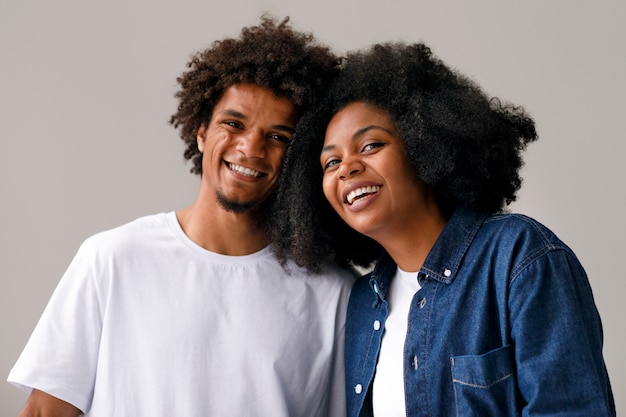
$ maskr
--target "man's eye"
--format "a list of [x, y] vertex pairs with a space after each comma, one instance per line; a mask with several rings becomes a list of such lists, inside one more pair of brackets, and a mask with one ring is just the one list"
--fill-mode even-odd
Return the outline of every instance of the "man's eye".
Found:
[[277, 134], [273, 134], [269, 137], [273, 140], [286, 144], [290, 144], [292, 141], [293, 140], [289, 137], [283, 135]]
[[242, 129], [243, 127], [244, 126], [240, 123], [236, 121], [225, 121], [224, 124], [231, 127], [238, 129]]

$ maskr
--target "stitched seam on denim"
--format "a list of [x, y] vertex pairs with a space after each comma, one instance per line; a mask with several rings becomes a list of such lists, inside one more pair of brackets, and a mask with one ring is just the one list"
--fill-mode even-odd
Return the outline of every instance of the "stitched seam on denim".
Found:
[[[363, 403], [365, 400], [365, 394], [361, 402], [361, 397], [358, 393], [355, 397], [354, 387], [355, 388], [354, 382], [358, 384], [360, 379], [363, 379], [364, 371], [368, 362], [368, 359], [371, 351], [372, 343], [375, 333], [370, 332], [370, 337], [367, 349], [360, 364], [359, 369], [356, 375], [356, 381], [351, 383], [352, 387], [351, 388], [352, 395], [348, 398], [346, 398], [346, 402], [348, 402], [350, 398], [355, 398], [355, 400], [358, 404], [360, 401], [361, 407], [358, 408], [362, 410]], [[370, 279], [376, 277], [372, 271]], [[370, 288], [369, 281], [368, 283], [368, 289]], [[376, 303], [371, 308], [379, 309], [374, 307]], [[346, 383], [348, 382], [346, 379]]]
[[425, 270], [426, 275], [438, 281], [446, 282], [448, 280], [446, 279], [445, 279], [439, 274], [435, 271], [431, 269], [426, 267], [422, 267], [421, 270], [422, 271], [424, 272]]
[[525, 216], [518, 214], [513, 214], [514, 217], [523, 221], [531, 226], [537, 233], [541, 235], [543, 240], [544, 240], [546, 246], [551, 247], [555, 247], [555, 246], [550, 240], [548, 236], [541, 227], [539, 227], [538, 223], [535, 221], [526, 216]]
[[513, 283], [520, 274], [525, 269], [531, 264], [544, 255], [553, 250], [545, 245], [529, 254], [516, 265], [512, 268], [511, 275], [509, 285], [512, 285]]
[[487, 217], [483, 216], [479, 222], [475, 222], [472, 226], [471, 231], [465, 235], [465, 239], [463, 243], [463, 250], [459, 252], [459, 256], [454, 260], [453, 268], [456, 273], [469, 247], [476, 237], [478, 231], [483, 225]]
[[540, 257], [551, 251], [564, 249], [560, 245], [556, 245], [550, 241], [549, 237], [541, 227], [537, 223], [537, 222], [525, 216], [518, 214], [512, 214], [511, 216], [524, 222], [530, 226], [541, 238], [543, 245], [533, 252], [529, 254], [517, 265], [512, 269], [509, 285], [512, 285], [523, 269]]
[[440, 282], [438, 282], [434, 289], [429, 305], [427, 321], [427, 329], [425, 345], [425, 360], [423, 366], [427, 367], [424, 370], [426, 389], [426, 396], [429, 414], [431, 409], [431, 406], [429, 379], [428, 368], [427, 364], [429, 355], [430, 339], [430, 334], [432, 314], [435, 303], [435, 299], [439, 288]]
[[476, 237], [478, 231], [486, 221], [484, 218], [480, 221], [474, 222], [469, 232], [465, 233], [463, 242], [459, 247], [459, 248], [454, 254], [451, 265], [446, 265], [446, 267], [450, 269], [453, 274], [449, 277], [441, 275], [441, 271], [436, 271], [426, 266], [421, 267], [421, 271], [427, 271], [432, 278], [438, 281], [448, 284], [452, 282], [452, 278], [457, 275], [460, 266], [469, 248]]
[[[405, 386], [404, 399], [404, 404], [405, 410], [409, 410], [408, 403], [408, 399], [409, 393], [406, 388], [407, 374], [407, 367], [403, 365], [403, 385]], [[407, 336], [410, 332], [411, 328], [410, 311], [414, 303], [411, 301], [411, 306], [409, 310], [409, 314], [407, 316], [407, 329], [403, 346], [403, 350], [402, 354], [404, 360], [404, 356], [407, 348], [407, 342], [408, 338]], [[414, 294], [413, 298], [416, 296]], [[418, 364], [419, 366], [419, 361]]]
[[474, 384], [469, 383], [453, 378], [453, 382], [457, 383], [461, 385], [468, 386], [476, 388], [489, 388], [513, 376], [513, 373], [510, 373], [488, 385], [484, 385]]
[[[360, 370], [358, 376], [360, 379], [364, 375], [364, 371], [368, 362], [368, 359], [372, 350], [373, 339], [375, 338], [376, 333], [375, 331], [370, 333], [370, 337], [367, 350], [364, 359], [361, 363]], [[363, 397], [362, 395], [363, 400], [361, 402], [360, 400], [361, 406], [359, 409], [362, 409], [362, 405], [365, 400], [369, 387], [371, 379], [367, 386], [363, 386], [362, 390], [365, 390]], [[381, 303], [379, 301], [376, 311], [380, 310]], [[361, 399], [360, 395], [357, 395], [357, 400]], [[360, 383], [357, 379], [356, 384]], [[354, 387], [351, 388], [354, 389]]]
[[374, 333], [370, 333], [370, 337], [367, 350], [363, 361], [361, 362], [362, 364], [359, 374], [359, 376], [363, 375], [365, 369], [368, 362], [368, 359], [370, 355], [372, 344], [374, 337]]
[[450, 284], [451, 282], [450, 278], [441, 276], [441, 274], [427, 267], [422, 267], [420, 271], [421, 272], [425, 273], [429, 278], [441, 283]]
[[[456, 415], [458, 417], [460, 417], [460, 411], [458, 393], [457, 389], [457, 385], [453, 383], [454, 397], [455, 395]], [[451, 370], [453, 378], [452, 379], [453, 382], [455, 381], [454, 374], [454, 358], [451, 358]]]
[[453, 383], [453, 387], [455, 399], [456, 416], [459, 417], [460, 417], [460, 411], [458, 394], [457, 389], [457, 385]]
[[513, 285], [516, 280], [524, 271], [526, 269], [543, 257], [550, 253], [555, 252], [562, 251], [569, 252], [564, 248], [558, 247], [553, 245], [549, 245], [542, 248], [530, 254], [523, 260], [512, 270], [510, 279], [509, 284], [509, 288]]

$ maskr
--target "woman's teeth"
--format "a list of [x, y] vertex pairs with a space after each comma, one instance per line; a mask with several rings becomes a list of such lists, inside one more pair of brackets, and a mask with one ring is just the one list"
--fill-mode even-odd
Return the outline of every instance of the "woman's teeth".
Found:
[[346, 202], [351, 205], [355, 200], [369, 194], [375, 194], [380, 190], [381, 186], [369, 186], [365, 187], [362, 187], [354, 190], [349, 193], [346, 198]]

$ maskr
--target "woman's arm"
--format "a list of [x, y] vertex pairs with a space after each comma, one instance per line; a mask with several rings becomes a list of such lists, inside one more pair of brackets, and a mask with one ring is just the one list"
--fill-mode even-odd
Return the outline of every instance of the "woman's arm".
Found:
[[512, 283], [510, 303], [512, 335], [515, 346], [519, 388], [527, 403], [524, 414], [530, 416], [566, 415], [571, 416], [615, 416], [615, 407], [608, 377], [602, 355], [602, 327], [585, 271], [573, 254], [566, 250], [552, 250], [542, 255], [522, 268]]

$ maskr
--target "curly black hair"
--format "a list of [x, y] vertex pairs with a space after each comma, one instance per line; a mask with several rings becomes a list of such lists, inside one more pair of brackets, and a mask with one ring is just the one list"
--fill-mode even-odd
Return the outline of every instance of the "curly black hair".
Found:
[[330, 262], [346, 265], [369, 266], [380, 255], [382, 248], [378, 243], [352, 229], [338, 216], [324, 197], [322, 189], [322, 171], [319, 158], [327, 124], [337, 112], [352, 102], [365, 102], [387, 112], [406, 147], [417, 177], [432, 188], [443, 213], [447, 218], [459, 206], [487, 212], [500, 212], [514, 200], [522, 182], [519, 171], [523, 164], [521, 153], [528, 143], [537, 139], [534, 122], [523, 109], [487, 96], [473, 81], [445, 65], [424, 43], [408, 44], [395, 42], [375, 45], [365, 50], [349, 53], [345, 59], [341, 72], [320, 102], [303, 116], [299, 123], [287, 156], [268, 230], [273, 250], [283, 263], [289, 258], [313, 271]]
[[180, 127], [179, 134], [187, 146], [184, 152], [184, 160], [191, 160], [193, 165], [190, 171], [196, 174], [202, 174], [202, 157], [197, 145], [197, 133], [199, 128], [208, 124], [215, 106], [227, 88], [238, 83], [251, 83], [272, 91], [278, 96], [286, 97], [302, 112], [313, 103], [339, 69], [340, 60], [328, 47], [318, 44], [312, 34], [294, 30], [289, 23], [289, 17], [285, 18], [278, 24], [272, 16], [263, 15], [259, 25], [242, 28], [239, 38], [228, 38], [216, 41], [208, 48], [193, 55], [187, 66], [189, 70], [176, 79], [181, 89], [174, 95], [179, 101], [177, 112], [168, 121], [176, 128]]

